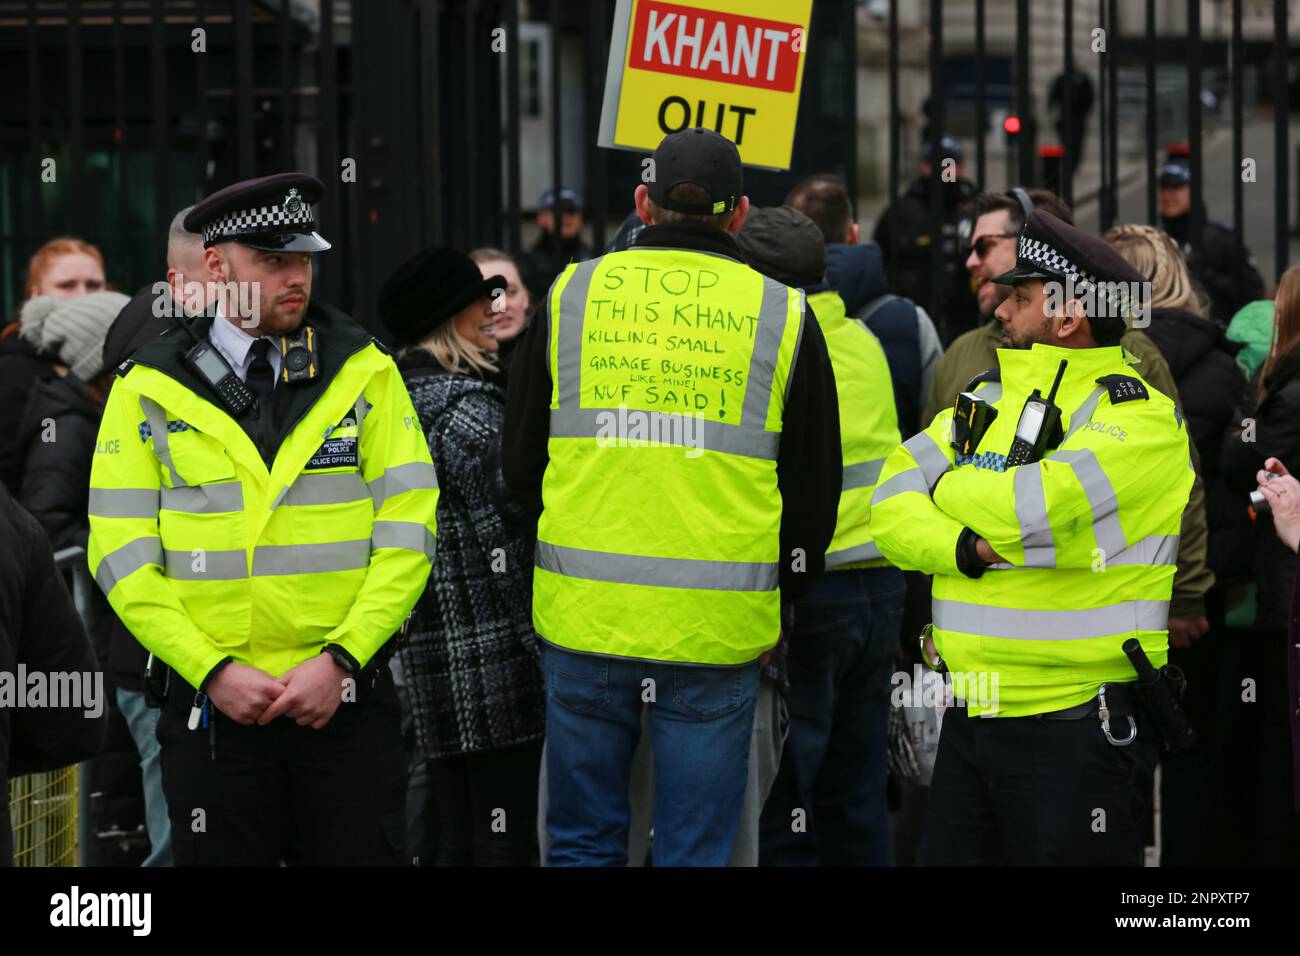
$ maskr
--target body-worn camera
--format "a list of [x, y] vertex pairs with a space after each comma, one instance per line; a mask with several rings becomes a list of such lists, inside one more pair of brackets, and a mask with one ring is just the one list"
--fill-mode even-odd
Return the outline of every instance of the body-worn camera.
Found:
[[281, 380], [286, 383], [294, 383], [313, 380], [319, 373], [319, 364], [316, 348], [315, 330], [305, 322], [295, 333], [280, 338], [282, 360], [281, 365]]

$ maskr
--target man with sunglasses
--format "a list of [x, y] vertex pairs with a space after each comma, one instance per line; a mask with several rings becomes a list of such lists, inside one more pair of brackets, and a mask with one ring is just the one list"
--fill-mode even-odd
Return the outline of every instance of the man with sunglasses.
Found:
[[[1035, 210], [1046, 211], [1072, 225], [1070, 210], [1060, 198], [1047, 190], [1015, 188], [1005, 193], [985, 193], [976, 198], [972, 213], [975, 219], [966, 265], [976, 291], [980, 313], [990, 321], [953, 341], [939, 362], [923, 416], [923, 425], [929, 424], [940, 411], [953, 405], [959, 393], [997, 372], [999, 348], [1028, 348], [993, 315], [996, 309], [1012, 293], [1012, 287], [992, 281], [1015, 267], [1018, 237], [1028, 216]], [[1204, 597], [1215, 580], [1205, 564], [1208, 536], [1199, 458], [1192, 447], [1197, 476], [1183, 520], [1169, 624], [1171, 644], [1187, 647], [1209, 629]], [[1118, 343], [1136, 359], [1142, 379], [1178, 404], [1180, 400], [1170, 367], [1154, 342], [1142, 332], [1130, 327]]]

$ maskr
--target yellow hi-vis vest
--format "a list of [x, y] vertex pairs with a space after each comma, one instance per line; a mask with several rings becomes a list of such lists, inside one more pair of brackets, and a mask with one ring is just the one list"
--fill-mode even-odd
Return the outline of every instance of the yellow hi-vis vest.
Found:
[[[1135, 375], [1120, 347], [1072, 349], [1035, 345], [1029, 350], [998, 350], [1001, 380], [980, 385], [977, 394], [994, 404], [999, 414], [972, 454], [959, 459], [951, 444], [952, 409], [939, 413], [928, 428], [904, 442], [888, 458], [873, 497], [871, 523], [880, 550], [898, 567], [933, 573], [934, 643], [954, 677], [954, 694], [966, 699], [971, 713], [1016, 717], [1065, 709], [1093, 698], [1103, 682], [1132, 682], [1137, 676], [1120, 647], [1135, 637], [1157, 669], [1167, 661], [1167, 622], [1182, 516], [1193, 482], [1187, 431], [1173, 402]], [[1055, 402], [1062, 411], [1063, 442], [1038, 462], [1007, 469], [1005, 462], [1025, 400], [1034, 388], [1047, 395], [1062, 358], [1069, 362]], [[1004, 560], [973, 579], [962, 574], [955, 561], [958, 537], [965, 527], [985, 538]]]
[[166, 372], [138, 363], [114, 383], [101, 425], [91, 474], [89, 568], [119, 617], [140, 642], [195, 687], [227, 656], [277, 676], [335, 644], [363, 666], [398, 629], [424, 589], [433, 553], [438, 489], [429, 449], [395, 363], [371, 342], [349, 356], [280, 446], [269, 472], [252, 440], [226, 410], [202, 398]]
[[808, 295], [808, 307], [815, 316], [826, 342], [837, 389], [843, 465], [843, 480], [834, 535], [825, 558], [826, 571], [850, 567], [886, 566], [869, 528], [870, 500], [886, 457], [900, 442], [892, 382], [886, 355], [876, 336], [860, 322], [847, 317], [843, 298], [831, 289]]
[[724, 665], [749, 663], [775, 644], [781, 627], [778, 575], [781, 498], [777, 486], [776, 461], [788, 383], [804, 321], [804, 295], [726, 257], [678, 249], [635, 248], [569, 266], [554, 283], [548, 299], [549, 358], [552, 389], [549, 444], [534, 574], [534, 624], [542, 638], [566, 649], [659, 661]]

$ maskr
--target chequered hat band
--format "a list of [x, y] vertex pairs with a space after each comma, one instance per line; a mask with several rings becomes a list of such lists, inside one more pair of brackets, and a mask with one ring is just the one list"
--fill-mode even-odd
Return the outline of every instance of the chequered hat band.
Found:
[[[215, 219], [204, 227], [203, 234], [205, 244], [217, 240], [280, 231], [304, 231], [299, 227], [312, 225], [314, 220], [310, 204], [295, 196], [284, 204], [238, 210]], [[296, 227], [289, 230], [284, 227]]]
[[[1107, 306], [1106, 316], [1128, 317], [1133, 315], [1134, 304], [1126, 282], [1100, 283], [1094, 276], [1080, 268], [1048, 243], [1022, 235], [1019, 241], [1018, 260], [1063, 277], [1073, 284], [1075, 293], [1080, 297], [1092, 292], [1095, 296], [1100, 288]], [[1098, 308], [1104, 303], [1096, 302]]]

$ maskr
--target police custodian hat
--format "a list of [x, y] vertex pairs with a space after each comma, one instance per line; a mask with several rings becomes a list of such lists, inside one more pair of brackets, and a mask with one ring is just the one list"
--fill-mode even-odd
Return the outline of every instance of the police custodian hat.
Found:
[[292, 171], [235, 183], [222, 189], [196, 204], [183, 221], [185, 230], [202, 234], [205, 248], [220, 242], [233, 241], [258, 250], [315, 253], [331, 249], [331, 244], [315, 231], [312, 205], [319, 201], [324, 190], [322, 182], [313, 176]]
[[[1015, 268], [992, 280], [998, 283], [1012, 285], [1031, 280], [1073, 282], [1074, 297], [1083, 298], [1091, 291], [1095, 301], [1099, 292], [1105, 292], [1106, 316], [1119, 318], [1132, 316], [1138, 304], [1132, 294], [1144, 280], [1143, 276], [1105, 242], [1045, 211], [1037, 210], [1030, 215], [1020, 236]], [[1099, 289], [1099, 283], [1106, 283], [1105, 289]]]

